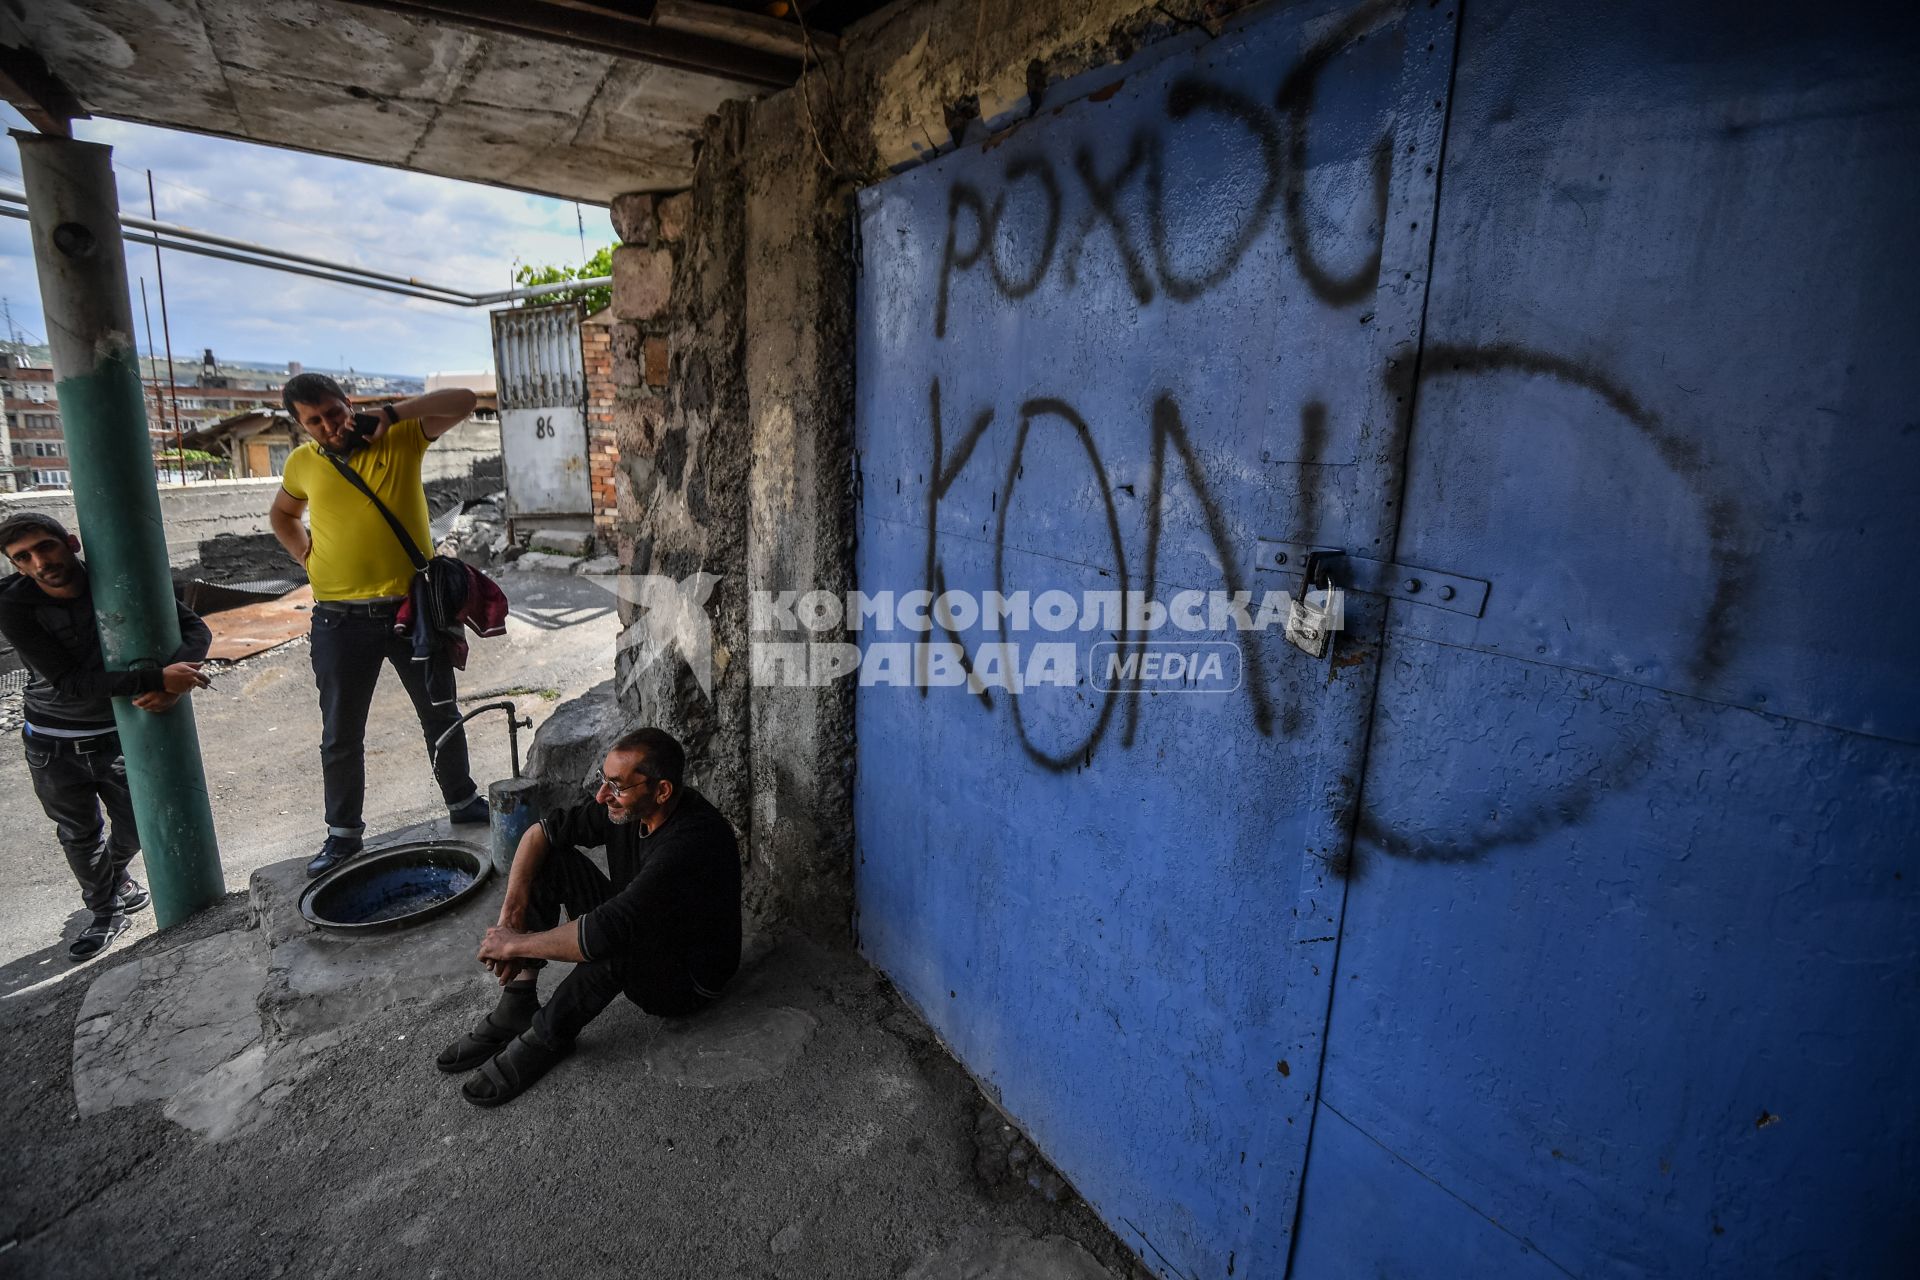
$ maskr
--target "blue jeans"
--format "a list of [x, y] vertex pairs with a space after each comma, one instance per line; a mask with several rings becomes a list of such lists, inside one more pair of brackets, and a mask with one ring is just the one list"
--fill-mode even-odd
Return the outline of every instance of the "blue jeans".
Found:
[[[347, 609], [331, 608], [324, 602], [314, 608], [311, 638], [311, 659], [319, 693], [323, 727], [321, 753], [328, 834], [360, 838], [363, 832], [364, 740], [367, 716], [383, 663], [392, 663], [416, 710], [429, 750], [459, 720], [453, 667], [443, 653], [426, 662], [414, 662], [410, 640], [393, 634], [394, 607], [353, 603]], [[436, 779], [448, 808], [457, 808], [479, 794], [470, 773], [468, 749], [463, 729], [456, 729], [440, 749], [433, 766]]]

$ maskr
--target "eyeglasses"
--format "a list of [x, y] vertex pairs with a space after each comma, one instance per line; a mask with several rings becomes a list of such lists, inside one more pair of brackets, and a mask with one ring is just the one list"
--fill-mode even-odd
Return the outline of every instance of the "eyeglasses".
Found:
[[597, 780], [593, 793], [597, 796], [601, 789], [609, 791], [615, 800], [624, 800], [627, 795], [639, 791], [648, 779], [648, 775], [640, 774], [635, 781], [623, 783], [617, 782], [603, 777]]

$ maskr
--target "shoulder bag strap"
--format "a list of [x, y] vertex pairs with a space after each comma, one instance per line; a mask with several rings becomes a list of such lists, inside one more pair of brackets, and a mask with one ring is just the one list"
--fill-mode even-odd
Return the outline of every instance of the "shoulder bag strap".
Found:
[[407, 553], [417, 572], [426, 570], [428, 558], [423, 554], [407, 529], [375, 494], [360, 475], [338, 455], [328, 450], [319, 450], [344, 478], [372, 502], [374, 506], [384, 518]]

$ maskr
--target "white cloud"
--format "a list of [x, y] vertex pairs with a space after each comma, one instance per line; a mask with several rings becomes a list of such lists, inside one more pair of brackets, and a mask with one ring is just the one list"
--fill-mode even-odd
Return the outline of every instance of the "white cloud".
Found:
[[[122, 211], [147, 216], [146, 169], [153, 169], [159, 218], [214, 233], [473, 291], [509, 288], [514, 262], [578, 264], [582, 245], [574, 203], [326, 157], [114, 121], [78, 121], [76, 136], [113, 145]], [[197, 364], [202, 348], [211, 347], [223, 359], [333, 367], [343, 363], [366, 372], [419, 374], [490, 367], [490, 330], [486, 310], [451, 307], [178, 252], [165, 255], [168, 310], [176, 359]], [[10, 302], [15, 323], [37, 339], [45, 335], [27, 225], [0, 218], [0, 291]], [[142, 323], [138, 280], [146, 278], [156, 345], [162, 337], [152, 247], [127, 245], [136, 327]], [[615, 239], [605, 209], [579, 206], [589, 253]], [[17, 190], [21, 185], [17, 147], [9, 138], [0, 147], [0, 183]], [[0, 120], [10, 127], [25, 127], [11, 108], [0, 106]]]

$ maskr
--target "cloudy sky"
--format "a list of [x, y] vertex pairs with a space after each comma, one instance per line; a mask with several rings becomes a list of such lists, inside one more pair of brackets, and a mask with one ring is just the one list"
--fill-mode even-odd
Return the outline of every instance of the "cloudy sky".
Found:
[[[508, 288], [515, 262], [578, 264], [582, 259], [578, 209], [589, 254], [614, 240], [607, 212], [599, 208], [353, 162], [96, 118], [75, 123], [75, 136], [113, 146], [122, 210], [147, 215], [146, 169], [153, 170], [159, 220], [474, 291]], [[491, 368], [489, 321], [485, 309], [455, 308], [169, 250], [164, 261], [174, 355], [195, 363], [206, 346], [223, 360], [354, 368], [361, 371], [420, 375]], [[27, 223], [0, 217], [0, 295], [9, 301], [15, 325], [33, 342], [45, 339]], [[153, 247], [128, 244], [127, 251], [136, 327], [141, 324], [138, 280], [146, 278], [156, 344], [160, 339]], [[0, 185], [21, 189], [17, 146], [0, 137]], [[27, 127], [11, 108], [0, 104], [0, 119], [9, 128]]]

